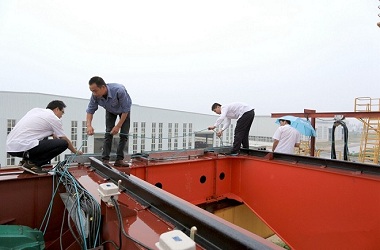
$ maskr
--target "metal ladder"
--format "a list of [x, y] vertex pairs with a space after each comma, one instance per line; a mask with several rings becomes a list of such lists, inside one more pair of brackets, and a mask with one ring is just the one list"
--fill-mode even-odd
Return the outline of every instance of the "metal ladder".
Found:
[[[361, 139], [359, 158], [359, 161], [363, 163], [370, 163], [377, 164], [379, 163], [380, 145], [380, 117], [376, 118], [358, 118], [363, 124], [363, 129]], [[380, 98], [360, 97], [355, 98], [355, 112], [363, 112], [380, 111]]]

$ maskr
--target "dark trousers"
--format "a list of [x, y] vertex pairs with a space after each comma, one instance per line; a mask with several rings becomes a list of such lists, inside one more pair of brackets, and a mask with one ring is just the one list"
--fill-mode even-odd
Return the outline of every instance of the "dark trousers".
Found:
[[[112, 146], [113, 137], [110, 133], [112, 129], [115, 125], [115, 123], [117, 116], [121, 117], [121, 114], [117, 115], [111, 113], [107, 111], [106, 112], [106, 132], [104, 138], [103, 148], [102, 159], [105, 160], [109, 160]], [[120, 130], [119, 139], [120, 137], [119, 143], [117, 149], [117, 155], [116, 160], [123, 160], [124, 158], [124, 148], [128, 141], [129, 132], [130, 128], [130, 112], [129, 112], [127, 117], [122, 126]]]
[[19, 157], [30, 161], [36, 165], [39, 166], [50, 163], [51, 159], [52, 159], [63, 152], [68, 148], [68, 142], [62, 139], [45, 139], [47, 140], [43, 140], [39, 141], [39, 145], [27, 151], [19, 152], [7, 152], [12, 156]]
[[232, 153], [236, 153], [239, 152], [241, 144], [244, 148], [249, 148], [249, 134], [250, 128], [253, 122], [255, 114], [254, 110], [252, 110], [244, 113], [240, 119], [238, 119], [235, 130], [234, 136], [234, 140], [233, 144]]

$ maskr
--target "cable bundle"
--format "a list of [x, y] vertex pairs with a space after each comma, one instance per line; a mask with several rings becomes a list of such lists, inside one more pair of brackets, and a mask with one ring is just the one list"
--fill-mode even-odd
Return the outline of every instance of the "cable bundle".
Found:
[[347, 161], [348, 161], [349, 150], [348, 147], [348, 129], [346, 125], [342, 120], [337, 120], [339, 121], [335, 121], [332, 130], [332, 136], [331, 155], [331, 159], [336, 159], [335, 142], [335, 128], [340, 125], [342, 125], [343, 129], [344, 137], [344, 160]]
[[[44, 232], [46, 231], [53, 204], [53, 200], [60, 184], [65, 186], [67, 193], [60, 195], [64, 201], [66, 208], [64, 212], [63, 218], [65, 218], [67, 210], [67, 222], [70, 230], [75, 239], [82, 248], [85, 249], [93, 248], [100, 245], [100, 237], [99, 237], [101, 222], [101, 209], [99, 204], [89, 192], [81, 186], [79, 182], [73, 177], [67, 169], [68, 165], [65, 161], [57, 164], [53, 170], [54, 173], [53, 178], [53, 192], [51, 202], [41, 225], [40, 230], [42, 230], [43, 225], [45, 225]], [[63, 229], [64, 221], [63, 219], [61, 229], [61, 235], [63, 234]], [[72, 223], [75, 222], [76, 230], [73, 230]], [[62, 242], [60, 242], [61, 246], [63, 250]], [[62, 240], [61, 236], [60, 240]]]

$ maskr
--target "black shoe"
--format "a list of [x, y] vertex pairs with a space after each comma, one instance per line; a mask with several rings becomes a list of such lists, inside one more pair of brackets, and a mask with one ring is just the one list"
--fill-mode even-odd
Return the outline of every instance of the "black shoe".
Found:
[[41, 166], [40, 167], [44, 170], [45, 168], [49, 168], [52, 169], [53, 167], [53, 165], [48, 163], [49, 164], [45, 164]]
[[26, 162], [22, 165], [22, 169], [24, 169], [24, 170], [33, 174], [41, 175], [42, 174], [47, 174], [48, 172], [43, 170], [41, 167], [37, 166], [33, 163], [29, 161], [24, 161]]
[[233, 151], [232, 151], [228, 154], [226, 155], [233, 156], [238, 156], [239, 154], [239, 152]]
[[115, 167], [129, 167], [128, 163], [126, 163], [122, 160], [116, 160], [114, 164]]

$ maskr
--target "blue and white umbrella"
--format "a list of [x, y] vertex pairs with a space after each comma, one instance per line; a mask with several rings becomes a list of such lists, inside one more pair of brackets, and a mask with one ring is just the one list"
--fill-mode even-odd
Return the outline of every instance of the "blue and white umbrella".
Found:
[[316, 136], [316, 132], [315, 130], [309, 121], [306, 120], [298, 117], [287, 115], [289, 116], [284, 116], [280, 118], [277, 119], [275, 123], [280, 124], [280, 120], [287, 120], [291, 122], [290, 126], [291, 126], [297, 130], [302, 134], [306, 136], [311, 136], [315, 137]]

